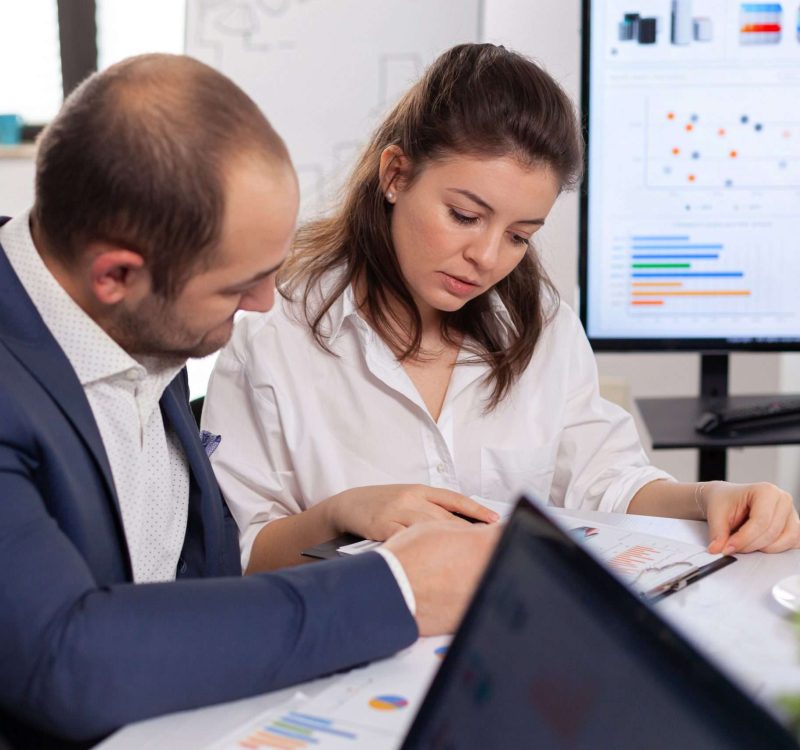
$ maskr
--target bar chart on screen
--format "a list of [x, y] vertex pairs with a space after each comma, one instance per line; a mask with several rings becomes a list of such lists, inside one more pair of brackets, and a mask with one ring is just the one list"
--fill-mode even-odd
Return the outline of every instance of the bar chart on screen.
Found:
[[667, 234], [663, 235], [633, 235], [628, 243], [630, 276], [630, 304], [635, 307], [663, 306], [669, 302], [673, 303], [704, 298], [708, 301], [717, 301], [721, 298], [743, 298], [751, 296], [751, 290], [743, 284], [744, 271], [737, 267], [731, 267], [724, 256], [724, 242], [694, 242], [689, 234]]
[[733, 336], [766, 330], [797, 332], [798, 312], [794, 279], [800, 276], [800, 257], [769, 231], [770, 221], [686, 222], [682, 225], [660, 226], [658, 222], [631, 222], [631, 232], [620, 232], [620, 227], [614, 227], [608, 238], [608, 262], [601, 270], [608, 301], [601, 314], [607, 323], [621, 330], [635, 331], [641, 328], [689, 334], [709, 330], [729, 330]]

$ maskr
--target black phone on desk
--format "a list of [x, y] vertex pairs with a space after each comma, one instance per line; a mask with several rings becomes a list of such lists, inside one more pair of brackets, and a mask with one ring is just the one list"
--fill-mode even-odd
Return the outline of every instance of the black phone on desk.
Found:
[[402, 750], [466, 750], [504, 747], [543, 750], [754, 750], [798, 750], [799, 746], [784, 727], [705, 658], [654, 611], [524, 496], [518, 503], [473, 600], [403, 744]]

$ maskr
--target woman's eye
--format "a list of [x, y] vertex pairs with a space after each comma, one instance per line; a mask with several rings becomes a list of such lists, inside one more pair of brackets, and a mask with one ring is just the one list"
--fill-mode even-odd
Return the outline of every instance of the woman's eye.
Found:
[[479, 217], [475, 216], [469, 216], [461, 213], [450, 207], [449, 212], [452, 218], [459, 223], [464, 224], [473, 224], [478, 221]]
[[512, 242], [517, 245], [523, 246], [527, 246], [529, 243], [529, 238], [527, 237], [516, 234], [512, 234]]

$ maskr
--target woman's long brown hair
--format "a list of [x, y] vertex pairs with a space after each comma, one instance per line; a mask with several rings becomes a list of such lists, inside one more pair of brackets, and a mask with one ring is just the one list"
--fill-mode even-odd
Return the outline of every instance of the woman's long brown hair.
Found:
[[[546, 166], [557, 176], [561, 190], [573, 187], [580, 179], [583, 157], [582, 139], [572, 104], [558, 84], [534, 62], [502, 47], [489, 44], [463, 44], [443, 53], [400, 101], [374, 133], [345, 186], [342, 204], [331, 216], [308, 223], [299, 230], [292, 255], [280, 273], [279, 290], [289, 300], [302, 293], [305, 316], [318, 343], [330, 352], [321, 323], [334, 301], [357, 279], [365, 296], [359, 302], [374, 329], [401, 360], [420, 355], [421, 318], [400, 269], [390, 236], [392, 205], [386, 201], [380, 181], [380, 156], [388, 146], [397, 145], [409, 159], [413, 172], [405, 177], [408, 185], [431, 161], [459, 154], [489, 158], [513, 157], [526, 166]], [[468, 361], [484, 361], [491, 367], [487, 380], [493, 386], [486, 408], [494, 408], [527, 366], [548, 318], [549, 302], [558, 298], [532, 246], [512, 272], [493, 287], [509, 312], [513, 327], [505, 326], [491, 311], [487, 292], [466, 303], [460, 310], [443, 314], [442, 333], [447, 342], [460, 342], [472, 356]], [[332, 270], [338, 270], [337, 283], [322, 291], [319, 281]]]

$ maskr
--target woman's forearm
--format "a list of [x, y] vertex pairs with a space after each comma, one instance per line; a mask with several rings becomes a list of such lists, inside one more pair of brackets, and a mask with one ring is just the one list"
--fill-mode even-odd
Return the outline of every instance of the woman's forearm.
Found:
[[314, 546], [336, 536], [339, 532], [331, 519], [327, 502], [322, 502], [301, 513], [277, 519], [264, 526], [255, 539], [245, 574], [268, 571], [283, 567], [291, 566], [310, 561], [310, 558], [303, 558], [300, 551]]
[[705, 517], [705, 504], [704, 499], [705, 483], [683, 483], [666, 480], [656, 480], [645, 485], [635, 494], [626, 512], [631, 514], [660, 516], [702, 521]]

